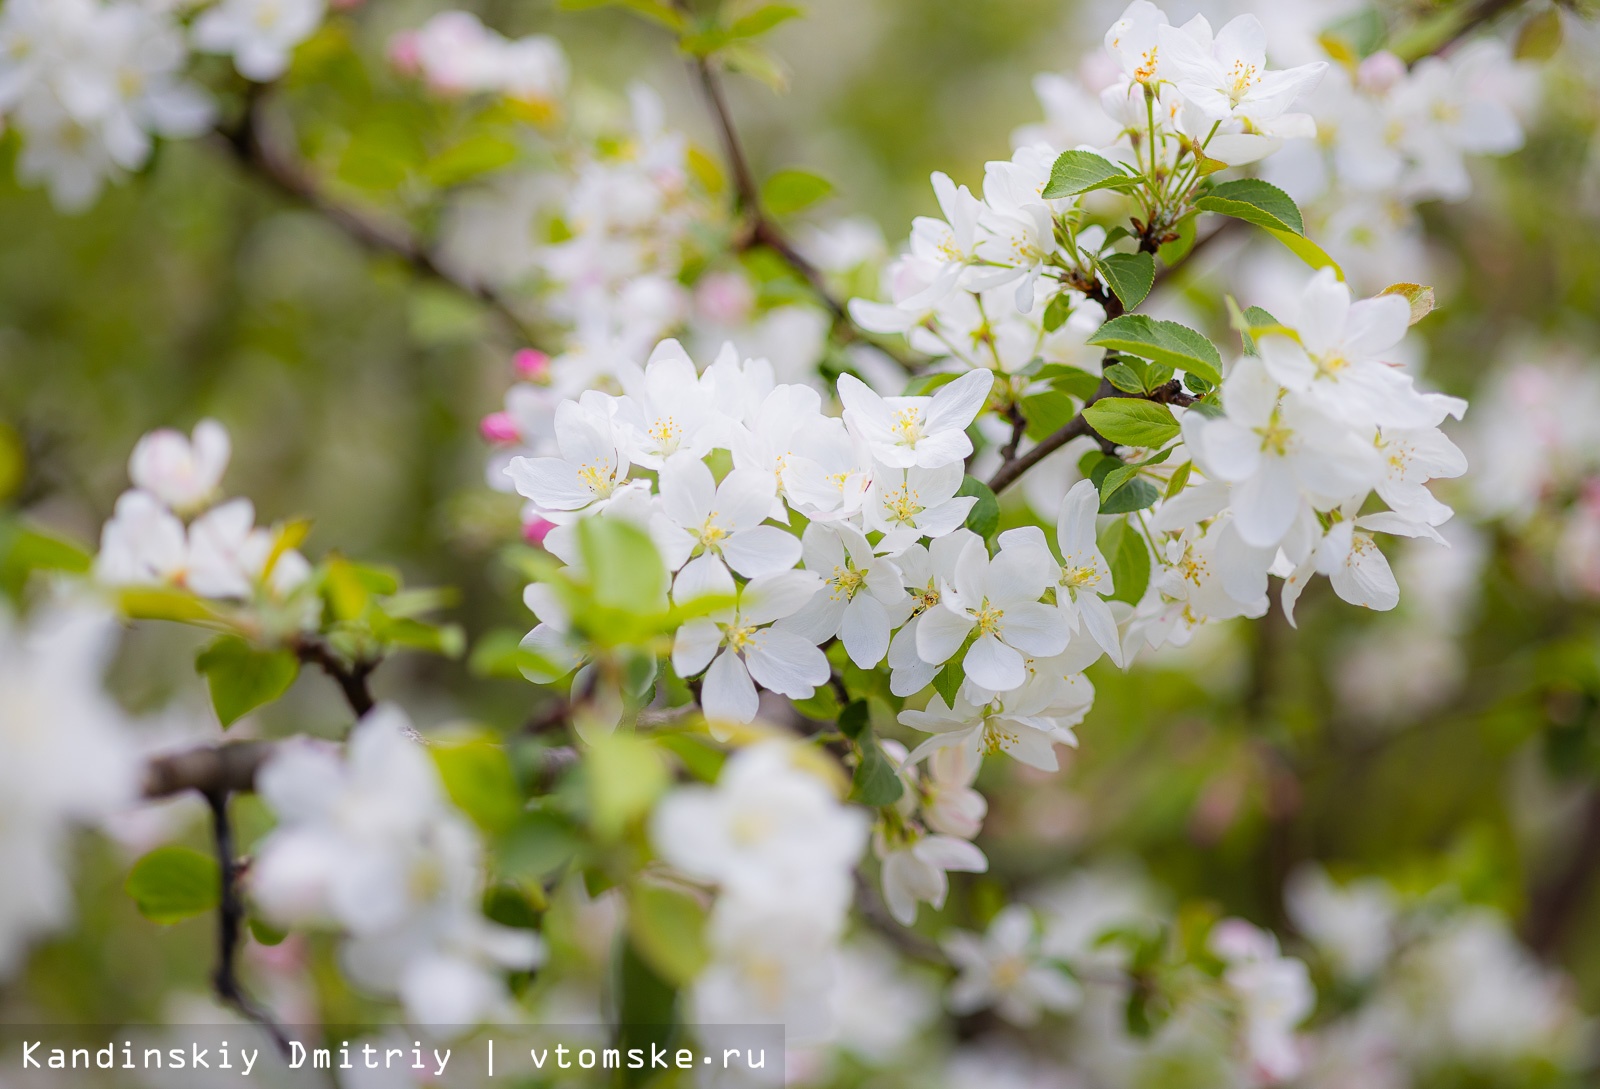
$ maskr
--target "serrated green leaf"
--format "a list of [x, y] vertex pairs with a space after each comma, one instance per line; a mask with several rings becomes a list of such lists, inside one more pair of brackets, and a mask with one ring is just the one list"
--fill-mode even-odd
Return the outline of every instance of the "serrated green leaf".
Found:
[[195, 663], [197, 671], [206, 677], [210, 695], [221, 725], [226, 728], [251, 711], [281, 697], [293, 683], [299, 671], [299, 659], [290, 650], [262, 650], [255, 648], [238, 636], [224, 635], [200, 652]]
[[1192, 462], [1184, 462], [1175, 469], [1169, 479], [1164, 495], [1169, 499], [1180, 493], [1187, 484], [1192, 471]]
[[1144, 384], [1141, 376], [1125, 363], [1118, 362], [1107, 366], [1104, 371], [1104, 377], [1117, 389], [1124, 392], [1136, 394], [1143, 392]]
[[1050, 179], [1042, 193], [1045, 200], [1069, 197], [1109, 180], [1129, 177], [1119, 167], [1103, 157], [1092, 152], [1069, 150], [1059, 155], [1052, 167]]
[[1081, 401], [1086, 400], [1097, 392], [1100, 382], [1100, 377], [1081, 368], [1057, 363], [1047, 363], [1041, 367], [1035, 376], [1038, 380], [1046, 382], [1055, 390], [1066, 393]]
[[1297, 205], [1282, 189], [1260, 179], [1244, 178], [1219, 184], [1194, 202], [1198, 209], [1227, 215], [1273, 231], [1284, 231], [1303, 236], [1303, 220]]
[[969, 513], [965, 523], [966, 528], [986, 539], [990, 538], [998, 530], [1000, 513], [997, 499], [993, 491], [984, 483], [969, 475], [964, 480], [957, 492], [957, 496], [973, 496], [978, 499]]
[[1140, 478], [1134, 478], [1127, 481], [1102, 501], [1099, 510], [1103, 515], [1124, 514], [1146, 509], [1154, 505], [1161, 495], [1150, 481]]
[[165, 845], [140, 858], [128, 875], [124, 887], [144, 917], [159, 924], [168, 925], [213, 910], [220, 903], [221, 883], [220, 866], [214, 858], [188, 848]]
[[1153, 285], [1155, 272], [1154, 259], [1148, 252], [1111, 254], [1100, 261], [1101, 271], [1112, 290], [1128, 311], [1134, 309], [1147, 297]]
[[1179, 435], [1179, 425], [1166, 405], [1141, 399], [1109, 397], [1097, 401], [1084, 410], [1085, 418], [1098, 434], [1117, 445], [1155, 449]]
[[1221, 356], [1216, 347], [1200, 333], [1176, 322], [1156, 320], [1144, 315], [1132, 314], [1118, 317], [1106, 323], [1088, 340], [1089, 344], [1104, 347], [1200, 375], [1213, 384], [1221, 381]]
[[503, 749], [485, 740], [471, 740], [466, 742], [430, 746], [428, 750], [439, 772], [447, 793], [456, 806], [487, 832], [497, 833], [512, 827], [523, 811], [523, 802], [510, 763]]
[[1135, 605], [1141, 600], [1148, 586], [1151, 569], [1150, 555], [1143, 538], [1124, 518], [1106, 524], [1099, 534], [1098, 545], [1111, 571], [1114, 590], [1111, 599]]
[[774, 215], [783, 216], [801, 211], [825, 199], [833, 193], [834, 187], [828, 180], [816, 174], [796, 169], [779, 170], [768, 178], [762, 188], [761, 200], [765, 210]]

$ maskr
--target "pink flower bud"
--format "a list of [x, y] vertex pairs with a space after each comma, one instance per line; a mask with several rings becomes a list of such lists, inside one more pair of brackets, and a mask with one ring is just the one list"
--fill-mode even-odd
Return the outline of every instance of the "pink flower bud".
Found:
[[1376, 94], [1384, 94], [1391, 90], [1405, 78], [1407, 71], [1406, 63], [1394, 54], [1384, 50], [1371, 55], [1361, 62], [1357, 70], [1357, 83], [1365, 91]]
[[391, 38], [388, 49], [388, 59], [392, 66], [399, 72], [405, 75], [414, 75], [420, 70], [420, 43], [418, 35], [415, 31], [403, 31], [396, 34]]
[[519, 375], [528, 380], [539, 381], [548, 378], [550, 358], [545, 352], [530, 348], [517, 351], [513, 359], [513, 364]]
[[545, 538], [551, 530], [555, 528], [555, 524], [542, 518], [536, 517], [523, 525], [523, 537], [526, 542], [535, 546], [542, 546]]
[[517, 442], [520, 437], [515, 423], [509, 414], [501, 410], [485, 416], [480, 424], [480, 432], [487, 441], [498, 444], [507, 444]]

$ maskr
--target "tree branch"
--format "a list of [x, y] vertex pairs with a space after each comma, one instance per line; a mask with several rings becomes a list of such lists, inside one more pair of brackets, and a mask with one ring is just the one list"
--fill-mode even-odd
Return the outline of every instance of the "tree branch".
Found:
[[370, 253], [395, 257], [409, 265], [419, 276], [439, 282], [475, 299], [495, 313], [517, 337], [529, 344], [537, 339], [532, 329], [507, 301], [490, 288], [462, 280], [441, 265], [427, 245], [415, 236], [404, 223], [379, 218], [336, 201], [323, 192], [315, 177], [287, 151], [274, 146], [265, 129], [262, 106], [264, 88], [255, 85], [238, 124], [218, 131], [238, 162], [290, 200], [320, 214]]
[[367, 681], [380, 663], [376, 660], [360, 659], [347, 663], [337, 655], [327, 643], [315, 636], [300, 636], [291, 644], [301, 662], [320, 666], [339, 686], [349, 706], [358, 718], [365, 716], [376, 705]]
[[700, 55], [691, 61], [691, 66], [717, 129], [734, 187], [735, 210], [745, 218], [744, 236], [737, 244], [740, 249], [763, 246], [771, 250], [804, 280], [832, 318], [835, 335], [844, 341], [865, 343], [885, 353], [906, 369], [914, 369], [916, 362], [898, 348], [878, 340], [856, 325], [843, 301], [833, 294], [822, 271], [800, 252], [777, 223], [772, 220], [763, 207], [759, 187], [732, 116], [718, 73], [709, 58]]
[[198, 747], [153, 758], [146, 765], [141, 795], [147, 800], [159, 800], [192, 790], [208, 795], [253, 792], [257, 774], [274, 749], [273, 743], [262, 741], [236, 741]]
[[231, 793], [225, 789], [215, 789], [204, 794], [213, 817], [213, 843], [220, 871], [220, 897], [218, 909], [218, 957], [213, 979], [214, 988], [223, 1002], [266, 1031], [285, 1058], [290, 1056], [289, 1041], [283, 1029], [244, 990], [237, 976], [237, 960], [245, 914], [245, 910], [239, 888], [239, 864], [236, 857], [228, 805]]

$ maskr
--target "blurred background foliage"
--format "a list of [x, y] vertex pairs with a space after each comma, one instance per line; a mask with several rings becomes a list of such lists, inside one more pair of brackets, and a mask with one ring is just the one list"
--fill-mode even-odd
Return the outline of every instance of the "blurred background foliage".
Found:
[[[455, 618], [472, 634], [526, 626], [518, 576], [496, 556], [517, 531], [516, 500], [486, 489], [477, 420], [498, 406], [520, 338], [473, 299], [364, 250], [326, 220], [250, 174], [221, 139], [166, 143], [137, 183], [112, 188], [88, 213], [68, 218], [12, 181], [16, 139], [4, 139], [0, 160], [0, 438], [19, 467], [0, 482], [34, 519], [89, 542], [125, 483], [125, 454], [143, 431], [214, 415], [234, 436], [229, 491], [254, 498], [262, 522], [303, 515], [316, 518], [307, 549], [398, 566], [411, 584], [458, 587]], [[1136, 855], [1177, 898], [1281, 926], [1283, 881], [1300, 861], [1322, 859], [1334, 873], [1376, 872], [1411, 890], [1443, 885], [1526, 920], [1532, 899], [1585, 843], [1578, 839], [1600, 778], [1600, 607], [1561, 588], [1538, 541], [1490, 524], [1483, 532], [1488, 558], [1460, 631], [1460, 680], [1424, 709], [1385, 715], [1351, 700], [1350, 652], [1405, 633], [1408, 613], [1362, 614], [1320, 587], [1302, 603], [1298, 630], [1278, 619], [1218, 625], [1187, 652], [1159, 655], [1126, 674], [1096, 665], [1097, 699], [1068, 772], [1047, 782], [1010, 764], [989, 767], [991, 874], [959, 884], [946, 918], [980, 925], [1012, 888], [1089, 859]], [[893, 242], [934, 205], [926, 176], [935, 168], [976, 187], [985, 160], [1008, 155], [1011, 129], [1039, 116], [1029, 82], [1036, 71], [1070, 68], [1091, 43], [1079, 31], [1115, 17], [1112, 5], [1061, 0], [818, 0], [770, 42], [788, 72], [785, 92], [735, 79], [735, 104], [760, 174], [799, 165], [830, 178], [837, 194], [817, 215], [868, 214]], [[1590, 84], [1572, 74], [1555, 78], [1519, 155], [1477, 164], [1473, 198], [1423, 210], [1444, 271], [1441, 310], [1422, 324], [1432, 385], [1483, 402], [1482, 378], [1528, 344], [1565, 344], [1590, 368], [1600, 365], [1600, 205], [1593, 137], [1600, 111]], [[422, 22], [436, 4], [383, 0], [303, 49], [284, 97], [304, 154], [344, 197], [430, 225], [429, 193], [408, 183], [418, 162], [448, 145], [459, 119], [386, 71], [381, 59], [390, 33]], [[151, 929], [119, 890], [125, 863], [100, 844], [80, 869], [82, 926], [40, 950], [23, 985], [30, 1009], [82, 1021], [153, 1017], [174, 984], [205, 990], [209, 924]], [[604, 95], [642, 78], [665, 96], [669, 121], [717, 154], [700, 104], [667, 35], [619, 10], [559, 11], [551, 2], [488, 0], [471, 6], [505, 34], [554, 33], [570, 53], [577, 82]], [[465, 718], [508, 730], [526, 718], [537, 697], [524, 683], [474, 678], [464, 662], [412, 655], [386, 664], [374, 680], [379, 696], [399, 698], [422, 724]], [[199, 637], [151, 626], [125, 645], [116, 675], [125, 700], [143, 710], [200, 697], [188, 664]], [[1558, 933], [1531, 935], [1574, 974], [1586, 1009], [1600, 1011], [1600, 882], [1585, 882]], [[310, 677], [260, 718], [264, 733], [334, 726], [345, 718], [332, 686]], [[243, 802], [246, 844], [265, 822]], [[1007, 775], [1030, 780], [1026, 792], [1004, 789]]]

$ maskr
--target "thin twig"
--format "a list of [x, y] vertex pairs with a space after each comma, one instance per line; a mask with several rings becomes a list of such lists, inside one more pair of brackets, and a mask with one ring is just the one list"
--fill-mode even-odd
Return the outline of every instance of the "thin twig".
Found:
[[759, 187], [728, 104], [718, 72], [708, 57], [699, 56], [692, 59], [691, 67], [717, 129], [734, 187], [735, 211], [744, 218], [743, 236], [736, 244], [739, 249], [763, 246], [771, 250], [805, 281], [817, 299], [832, 316], [835, 336], [844, 341], [868, 344], [889, 356], [906, 369], [914, 369], [917, 361], [898, 348], [880, 341], [856, 325], [843, 301], [833, 293], [822, 271], [806, 258], [764, 208]]
[[533, 330], [506, 300], [489, 287], [463, 280], [441, 265], [429, 247], [402, 222], [381, 219], [332, 199], [323, 191], [316, 178], [286, 150], [276, 146], [264, 130], [263, 95], [259, 87], [252, 94], [238, 124], [218, 132], [239, 163], [287, 197], [321, 215], [370, 252], [398, 258], [423, 277], [437, 281], [474, 298], [500, 317], [515, 335], [529, 344], [537, 339]]
[[[1081, 409], [1066, 425], [1025, 452], [1003, 462], [988, 482], [989, 489], [998, 494], [1008, 487], [1035, 465], [1077, 437], [1094, 434]], [[1084, 410], [1100, 399], [1117, 393], [1108, 380], [1102, 379], [1100, 386], [1083, 404]]]
[[242, 987], [237, 974], [237, 958], [241, 941], [245, 911], [239, 888], [239, 867], [235, 852], [228, 806], [230, 795], [224, 788], [205, 793], [213, 818], [213, 841], [220, 872], [220, 897], [218, 909], [218, 957], [213, 979], [215, 990], [222, 1001], [265, 1030], [286, 1059], [290, 1057], [291, 1051], [287, 1035], [271, 1016], [255, 1002]]
[[155, 757], [146, 764], [142, 793], [144, 800], [157, 800], [170, 797], [192, 790], [207, 795], [253, 792], [257, 774], [274, 750], [273, 743], [262, 741], [236, 741], [199, 747]]

